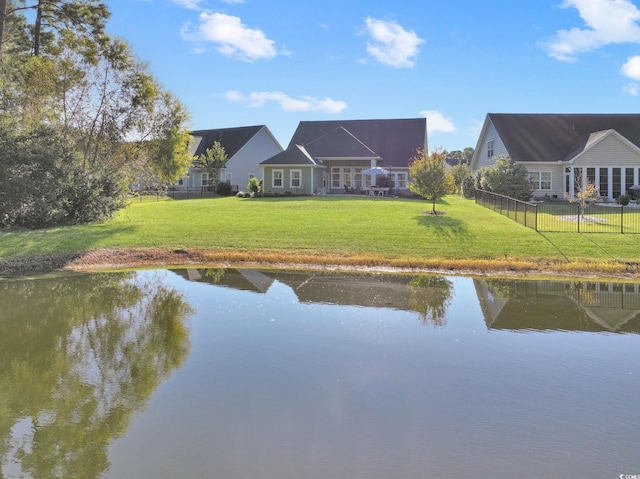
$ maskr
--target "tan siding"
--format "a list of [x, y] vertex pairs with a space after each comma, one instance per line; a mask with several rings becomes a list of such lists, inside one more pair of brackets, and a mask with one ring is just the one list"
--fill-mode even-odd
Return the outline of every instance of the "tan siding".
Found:
[[552, 164], [531, 164], [523, 163], [529, 172], [551, 172], [552, 177], [551, 181], [552, 183], [551, 187], [552, 187], [551, 191], [547, 190], [536, 190], [532, 191], [532, 196], [539, 197], [546, 195], [552, 196], [555, 195], [559, 198], [564, 198], [564, 165]]
[[640, 166], [640, 155], [624, 142], [612, 135], [604, 139], [585, 153], [579, 156], [574, 162], [574, 166], [630, 167], [634, 167]]

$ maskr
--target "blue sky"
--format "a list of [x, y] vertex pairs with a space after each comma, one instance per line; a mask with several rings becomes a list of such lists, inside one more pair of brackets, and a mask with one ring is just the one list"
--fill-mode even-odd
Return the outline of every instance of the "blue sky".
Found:
[[427, 117], [429, 149], [441, 147], [451, 151], [475, 145], [486, 113], [635, 113], [640, 109], [640, 0], [537, 0], [528, 2], [508, 0], [325, 0], [321, 2], [274, 0], [107, 0], [112, 15], [107, 28], [112, 35], [124, 38], [163, 86], [174, 93], [190, 110], [193, 130], [266, 124], [283, 147], [287, 145], [299, 121]]

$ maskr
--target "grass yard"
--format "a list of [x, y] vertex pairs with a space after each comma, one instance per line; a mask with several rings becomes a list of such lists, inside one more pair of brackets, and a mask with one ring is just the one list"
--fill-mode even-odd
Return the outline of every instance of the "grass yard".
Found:
[[418, 267], [426, 265], [479, 268], [487, 261], [494, 265], [523, 262], [583, 265], [587, 269], [606, 272], [615, 264], [640, 263], [640, 235], [559, 233], [538, 233], [459, 196], [448, 196], [437, 205], [443, 215], [430, 216], [431, 205], [428, 201], [388, 198], [348, 197], [315, 197], [240, 199], [235, 197], [185, 200], [151, 199], [136, 201], [105, 223], [43, 230], [0, 233], [0, 259], [48, 254], [85, 252], [101, 249], [196, 249], [220, 254], [243, 253], [246, 258], [265, 256], [287, 260], [307, 256], [334, 261], [339, 258], [358, 264], [382, 264]]

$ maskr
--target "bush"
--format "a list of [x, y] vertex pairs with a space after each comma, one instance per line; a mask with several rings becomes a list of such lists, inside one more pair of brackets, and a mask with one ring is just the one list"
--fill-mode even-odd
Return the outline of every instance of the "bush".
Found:
[[496, 161], [494, 165], [482, 168], [481, 189], [524, 201], [529, 201], [531, 194], [531, 188], [528, 171], [524, 165], [514, 162], [510, 157], [499, 157]]
[[464, 179], [462, 183], [462, 193], [465, 198], [471, 198], [475, 197], [475, 193], [476, 189], [475, 184], [475, 179], [472, 175]]
[[628, 194], [624, 194], [620, 196], [619, 196], [617, 200], [618, 204], [619, 204], [622, 206], [627, 206], [630, 202], [631, 198], [630, 197]]
[[225, 196], [230, 196], [231, 194], [232, 187], [230, 183], [226, 182], [219, 182], [216, 187], [216, 192], [218, 195]]

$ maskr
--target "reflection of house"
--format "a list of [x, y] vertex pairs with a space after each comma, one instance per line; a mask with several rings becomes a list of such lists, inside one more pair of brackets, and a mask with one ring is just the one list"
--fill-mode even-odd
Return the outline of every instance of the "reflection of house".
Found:
[[556, 330], [606, 332], [631, 332], [640, 333], [640, 284], [627, 283], [534, 281], [497, 280], [489, 281], [473, 280], [488, 329], [531, 330]]
[[211, 268], [191, 268], [189, 269], [176, 269], [172, 271], [185, 279], [191, 281], [207, 283], [239, 290], [266, 293], [275, 280], [259, 271], [251, 269], [233, 269]]
[[[245, 189], [251, 177], [262, 178], [262, 172], [258, 165], [261, 161], [283, 151], [282, 147], [265, 125], [243, 127], [192, 131], [193, 142], [191, 154], [195, 156], [203, 155], [207, 149], [212, 147], [215, 141], [219, 142], [224, 149], [228, 159], [225, 167], [221, 171], [219, 180], [234, 185], [241, 190]], [[205, 187], [213, 184], [209, 172], [192, 166], [186, 176], [173, 187], [178, 190]]]
[[264, 172], [264, 193], [292, 193], [305, 194], [344, 193], [346, 188], [357, 191], [371, 185], [372, 177], [362, 172], [380, 165], [390, 172], [391, 179], [395, 188], [405, 188], [408, 180], [408, 168], [410, 160], [420, 148], [427, 149], [426, 118], [412, 119], [361, 120], [341, 121], [314, 121], [300, 122], [286, 150], [262, 161], [260, 165]]
[[602, 197], [616, 198], [640, 182], [640, 114], [487, 114], [471, 163], [473, 171], [493, 164], [498, 156], [506, 156], [525, 165], [529, 171], [534, 195], [540, 197], [547, 195], [560, 197], [572, 196], [578, 187], [588, 182], [597, 186]]
[[389, 308], [408, 311], [412, 311], [412, 294], [427, 298], [429, 293], [419, 286], [412, 286], [412, 277], [396, 275], [344, 274], [279, 271], [260, 271], [252, 269], [177, 269], [172, 271], [190, 281], [203, 282], [234, 289], [266, 293], [273, 282], [277, 281], [290, 287], [301, 302], [312, 303], [327, 303], [354, 306], [362, 306], [378, 308]]

